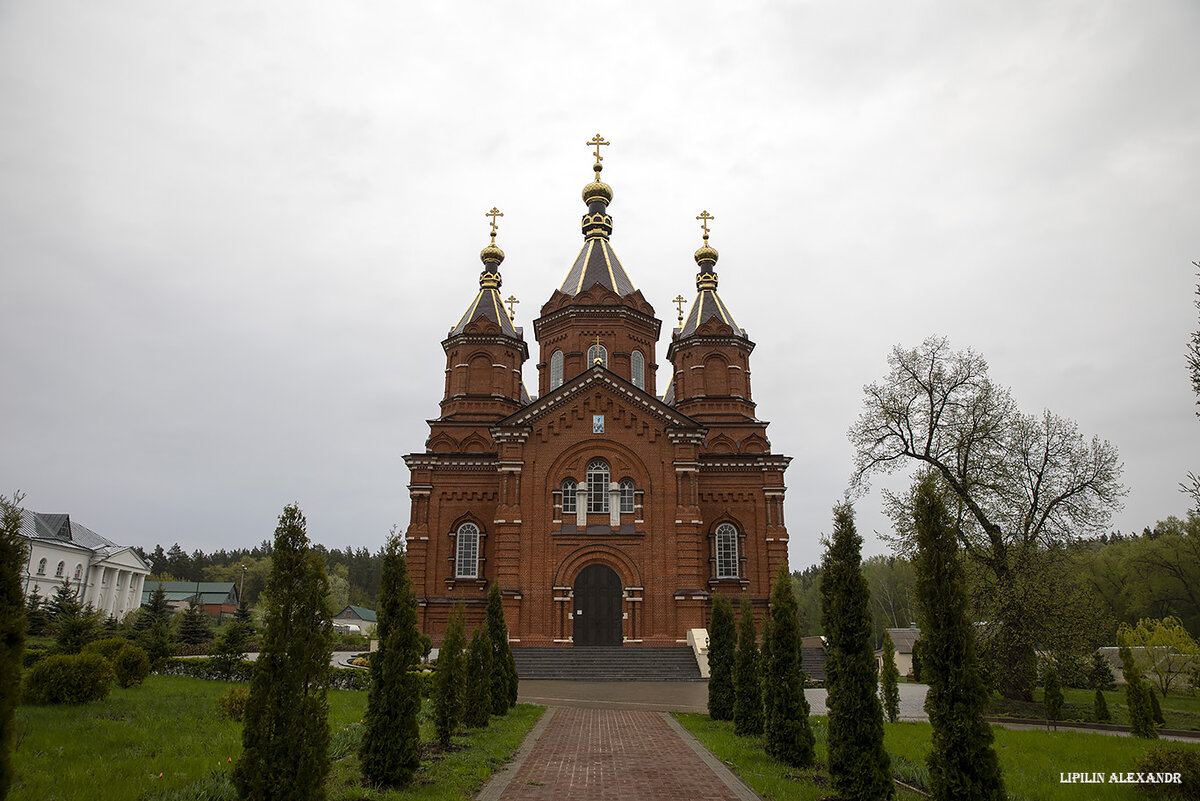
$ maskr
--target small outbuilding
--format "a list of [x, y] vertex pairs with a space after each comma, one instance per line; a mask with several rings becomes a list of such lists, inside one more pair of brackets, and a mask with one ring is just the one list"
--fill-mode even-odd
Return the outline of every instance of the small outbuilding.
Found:
[[[373, 635], [377, 624], [377, 616], [374, 610], [352, 605], [348, 605], [333, 618], [333, 626], [356, 626], [362, 634], [369, 636]], [[349, 629], [352, 633], [354, 629]]]

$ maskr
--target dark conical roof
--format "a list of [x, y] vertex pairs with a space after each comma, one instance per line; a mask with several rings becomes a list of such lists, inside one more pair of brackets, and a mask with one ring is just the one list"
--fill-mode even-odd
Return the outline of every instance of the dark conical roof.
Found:
[[511, 318], [504, 307], [504, 303], [499, 291], [502, 283], [499, 267], [504, 258], [504, 252], [495, 245], [495, 229], [493, 228], [491, 244], [485, 247], [480, 255], [485, 267], [480, 275], [480, 290], [464, 314], [450, 332], [448, 336], [454, 336], [462, 333], [469, 324], [481, 318], [491, 321], [499, 326], [503, 335], [519, 340], [523, 338], [513, 325]]
[[[717, 292], [718, 277], [715, 268], [719, 255], [715, 249], [708, 245], [708, 232], [706, 227], [703, 238], [704, 244], [695, 252], [695, 259], [700, 269], [697, 275], [697, 295], [677, 335], [680, 339], [694, 334], [697, 328], [709, 320], [715, 318], [730, 326], [736, 335], [746, 337], [745, 331], [739, 327]], [[702, 214], [709, 219], [707, 211]]]
[[[613, 197], [612, 187], [600, 180], [600, 174], [603, 168], [598, 146], [594, 167], [595, 179], [583, 188], [582, 197], [589, 210], [583, 216], [581, 226], [585, 241], [581, 250], [560, 289], [565, 295], [574, 296], [598, 284], [621, 296], [631, 295], [636, 289], [617, 257], [609, 241], [614, 221], [606, 210]], [[601, 139], [598, 135], [590, 144], [595, 144]]]

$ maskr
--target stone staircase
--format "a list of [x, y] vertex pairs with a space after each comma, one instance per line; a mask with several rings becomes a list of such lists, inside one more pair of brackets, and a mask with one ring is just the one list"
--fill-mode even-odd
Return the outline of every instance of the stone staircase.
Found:
[[698, 681], [702, 680], [693, 649], [687, 646], [673, 647], [580, 646], [576, 647], [513, 647], [512, 651], [520, 680], [631, 681]]

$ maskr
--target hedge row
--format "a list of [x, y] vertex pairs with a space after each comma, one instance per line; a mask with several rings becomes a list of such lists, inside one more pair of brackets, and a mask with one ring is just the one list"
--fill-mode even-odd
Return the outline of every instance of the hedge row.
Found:
[[[162, 675], [185, 676], [210, 680], [239, 681], [249, 682], [254, 674], [255, 662], [243, 660], [227, 665], [210, 658], [170, 658], [154, 669], [154, 673]], [[357, 690], [366, 690], [369, 685], [369, 672], [361, 669], [330, 667], [331, 675], [330, 687], [334, 689]]]

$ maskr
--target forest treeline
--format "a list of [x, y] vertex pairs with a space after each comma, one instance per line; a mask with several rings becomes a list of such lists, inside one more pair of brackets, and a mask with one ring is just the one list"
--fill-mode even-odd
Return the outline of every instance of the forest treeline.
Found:
[[[1076, 612], [1074, 648], [1085, 650], [1116, 644], [1117, 627], [1124, 622], [1134, 626], [1141, 618], [1177, 617], [1193, 638], [1200, 638], [1200, 514], [1192, 510], [1184, 520], [1172, 515], [1137, 534], [1112, 533], [1096, 539], [1078, 540], [1058, 550], [1044, 553], [1054, 573], [1054, 591], [1073, 594], [1071, 608]], [[863, 559], [863, 571], [870, 587], [874, 645], [881, 648], [885, 629], [908, 627], [918, 619], [914, 597], [915, 575], [912, 560], [903, 557], [877, 555]], [[792, 574], [803, 636], [820, 634], [820, 567], [815, 565]], [[973, 589], [983, 591], [981, 581]], [[968, 564], [968, 578], [974, 573]]]
[[[139, 547], [134, 548], [150, 565], [151, 579], [186, 581], [226, 581], [241, 582], [243, 565], [245, 569], [244, 597], [251, 604], [256, 604], [267, 583], [271, 571], [272, 542], [265, 540], [252, 549], [218, 550], [208, 555], [198, 548], [189, 555], [177, 542], [165, 550], [160, 543], [148, 552]], [[323, 558], [329, 579], [332, 604], [339, 610], [349, 603], [375, 610], [378, 602], [383, 548], [373, 554], [365, 548], [329, 549], [316, 543], [311, 549]]]

